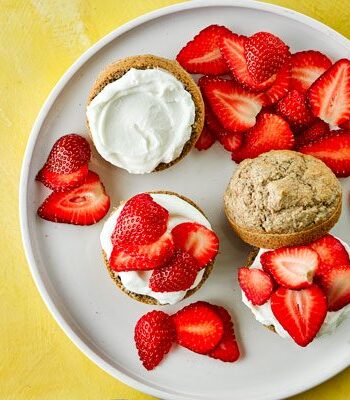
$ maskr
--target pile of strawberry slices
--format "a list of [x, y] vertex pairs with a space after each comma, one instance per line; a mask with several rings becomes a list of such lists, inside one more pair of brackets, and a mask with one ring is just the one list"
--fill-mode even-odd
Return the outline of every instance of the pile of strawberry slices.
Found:
[[144, 366], [147, 370], [151, 370], [155, 368], [169, 351], [174, 342], [194, 352], [205, 355], [226, 362], [234, 362], [239, 358], [240, 354], [239, 348], [236, 340], [231, 316], [225, 308], [202, 301], [198, 301], [187, 306], [171, 316], [161, 311], [152, 311], [144, 315], [137, 323], [135, 327], [134, 338], [139, 357]]
[[124, 205], [119, 215], [111, 238], [113, 249], [109, 259], [110, 268], [117, 272], [153, 270], [149, 280], [149, 286], [153, 292], [170, 292], [186, 290], [193, 285], [199, 271], [213, 261], [218, 251], [219, 243], [217, 236], [213, 231], [200, 224], [193, 222], [186, 222], [178, 224], [170, 232], [168, 229], [169, 211], [153, 200], [150, 194], [142, 193], [129, 199]]
[[269, 301], [274, 315], [281, 325], [290, 335], [299, 346], [306, 346], [315, 338], [321, 327], [328, 311], [337, 311], [350, 304], [350, 261], [349, 254], [340, 241], [328, 233], [327, 235], [305, 246], [286, 247], [262, 253], [260, 259], [261, 269], [243, 267], [239, 269], [238, 278], [241, 288], [248, 299], [253, 305], [261, 306]]
[[97, 174], [89, 170], [88, 165], [91, 156], [91, 152], [89, 144], [85, 138], [76, 134], [68, 134], [57, 140], [52, 149], [45, 164], [36, 176], [36, 180], [42, 183], [53, 191], [44, 201], [38, 210], [38, 215], [42, 218], [50, 221], [64, 223], [79, 225], [90, 225], [98, 222], [105, 216], [110, 207], [110, 198], [106, 193], [104, 187]]
[[279, 38], [269, 32], [258, 32], [249, 37], [234, 33], [224, 26], [210, 25], [197, 34], [179, 53], [175, 59], [190, 73], [204, 75], [198, 81], [205, 103], [205, 126], [196, 146], [198, 150], [207, 149], [217, 140], [231, 153], [234, 161], [239, 162], [247, 158], [253, 158], [268, 150], [293, 149], [320, 158], [340, 177], [350, 176], [350, 60], [342, 59], [334, 63], [325, 55], [318, 51], [310, 50], [291, 54], [289, 47]]

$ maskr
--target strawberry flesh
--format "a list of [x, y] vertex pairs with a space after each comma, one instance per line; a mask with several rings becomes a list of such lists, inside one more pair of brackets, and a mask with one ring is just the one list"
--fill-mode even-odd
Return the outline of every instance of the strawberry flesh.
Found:
[[290, 84], [290, 64], [287, 62], [276, 75], [274, 82], [272, 84], [268, 89], [261, 93], [259, 97], [264, 107], [274, 104], [281, 99], [288, 93]]
[[310, 143], [326, 136], [330, 133], [329, 125], [323, 121], [319, 119], [318, 119], [312, 123], [310, 127], [309, 127], [305, 130], [297, 135], [295, 139], [295, 145], [296, 149], [297, 149]]
[[243, 267], [238, 270], [238, 280], [241, 288], [249, 301], [254, 305], [261, 305], [265, 304], [270, 297], [273, 291], [273, 282], [269, 274], [261, 270], [256, 268], [251, 268]]
[[37, 175], [36, 180], [41, 182], [47, 187], [54, 191], [61, 192], [68, 191], [83, 184], [87, 177], [89, 171], [88, 168], [88, 164], [85, 164], [75, 171], [70, 173], [64, 174], [53, 172], [49, 170], [47, 166], [45, 166], [41, 169]]
[[206, 150], [208, 149], [215, 143], [216, 139], [215, 135], [212, 132], [207, 126], [204, 126], [203, 130], [202, 130], [201, 134], [196, 143], [195, 146], [198, 150]]

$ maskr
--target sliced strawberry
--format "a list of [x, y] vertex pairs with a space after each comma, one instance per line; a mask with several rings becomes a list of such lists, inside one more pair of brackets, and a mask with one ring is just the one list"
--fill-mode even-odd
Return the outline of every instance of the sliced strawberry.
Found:
[[241, 288], [248, 299], [252, 304], [257, 305], [261, 305], [265, 303], [271, 296], [273, 289], [273, 282], [269, 274], [261, 270], [256, 268], [251, 268], [243, 267], [238, 270], [238, 280]]
[[293, 130], [299, 131], [311, 125], [311, 124], [315, 119], [307, 103], [306, 93], [301, 93], [296, 90], [292, 90], [276, 104], [276, 113], [285, 119], [290, 125]]
[[225, 149], [226, 150], [231, 152], [239, 149], [243, 142], [243, 134], [240, 132], [228, 132], [221, 134], [218, 138], [219, 142], [222, 144]]
[[288, 93], [290, 85], [290, 80], [291, 74], [290, 65], [288, 61], [281, 69], [277, 74], [275, 79], [272, 85], [266, 90], [260, 94], [260, 99], [264, 107], [274, 104], [281, 99]]
[[341, 124], [340, 123], [340, 128], [347, 131], [350, 131], [350, 120], [349, 120], [345, 122]]
[[116, 226], [111, 238], [113, 245], [120, 244], [133, 244], [140, 245], [153, 243], [159, 239], [166, 231], [169, 214], [167, 210], [155, 202], [150, 195], [145, 193], [134, 196], [126, 202], [117, 220]]
[[228, 72], [228, 68], [226, 63], [221, 54], [218, 43], [220, 38], [230, 34], [230, 30], [223, 26], [214, 25], [210, 25], [198, 33], [179, 53], [176, 58], [180, 65], [190, 73], [194, 73], [210, 75], [220, 75]]
[[344, 265], [338, 264], [327, 270], [324, 270], [319, 278], [319, 283], [326, 295], [328, 300], [328, 311], [337, 311], [344, 307], [350, 303], [350, 264]]
[[312, 283], [314, 274], [319, 265], [320, 261], [317, 252], [306, 246], [294, 246], [292, 247], [285, 247], [263, 253], [260, 258], [260, 261], [265, 271], [271, 274], [278, 284], [293, 289], [298, 289], [310, 286]]
[[350, 60], [342, 59], [338, 61], [323, 74], [313, 83], [308, 92], [308, 98], [313, 114], [333, 126], [338, 126], [350, 120]]
[[326, 136], [330, 133], [329, 125], [323, 121], [319, 119], [316, 119], [311, 125], [311, 126], [296, 136], [295, 141], [295, 146], [297, 149], [310, 143]]
[[268, 113], [263, 113], [258, 116], [256, 125], [245, 133], [243, 144], [237, 151], [232, 152], [232, 158], [235, 162], [239, 162], [247, 158], [254, 158], [263, 153], [271, 150], [292, 149], [294, 145], [294, 136], [287, 122], [279, 116]]
[[271, 308], [274, 315], [281, 325], [290, 335], [297, 344], [303, 347], [307, 346], [316, 336], [322, 325], [327, 313], [327, 301], [324, 294], [319, 287], [313, 285], [307, 288], [298, 291], [280, 287], [271, 295]]
[[350, 258], [348, 252], [339, 240], [333, 236], [328, 234], [309, 244], [309, 247], [316, 251], [320, 259], [320, 264], [316, 271], [316, 275], [322, 275], [324, 271], [325, 271], [340, 265], [346, 265], [350, 264]]
[[295, 89], [301, 92], [306, 92], [309, 88], [327, 69], [331, 67], [332, 63], [330, 59], [325, 55], [318, 51], [311, 50], [307, 51], [302, 51], [296, 53], [291, 56], [291, 63], [292, 67], [291, 72], [291, 90]]
[[[214, 133], [216, 138], [217, 138], [221, 135], [226, 133], [225, 129], [223, 127], [220, 123], [207, 102], [205, 100], [205, 125], [209, 128], [212, 133]], [[199, 86], [204, 80], [204, 83], [206, 78], [201, 78], [198, 82]]]
[[216, 140], [215, 136], [207, 126], [204, 126], [200, 136], [195, 145], [195, 147], [199, 150], [204, 150], [208, 149], [213, 145]]
[[257, 95], [243, 88], [233, 81], [215, 78], [202, 77], [200, 83], [204, 97], [208, 102], [215, 115], [226, 130], [234, 132], [242, 132], [255, 125], [257, 115], [261, 109], [261, 101], [259, 100]]
[[200, 224], [192, 222], [186, 222], [177, 225], [172, 230], [172, 234], [174, 242], [176, 248], [180, 248], [187, 252], [196, 259], [200, 268], [204, 267], [214, 260], [218, 252], [219, 242], [217, 235], [211, 230]]
[[171, 318], [165, 313], [161, 311], [151, 311], [140, 318], [135, 327], [134, 334], [134, 339], [140, 360], [147, 370], [151, 370], [155, 368], [169, 351], [175, 339], [175, 329]]
[[219, 343], [223, 336], [224, 329], [222, 320], [211, 304], [202, 301], [198, 301], [185, 307], [172, 316], [176, 331], [177, 341], [180, 345], [200, 354], [207, 354], [213, 350]]
[[193, 284], [196, 278], [199, 268], [197, 261], [188, 253], [178, 248], [171, 259], [164, 265], [160, 268], [154, 270], [150, 278], [149, 285], [154, 292], [175, 292], [189, 289]]
[[98, 175], [90, 170], [84, 184], [67, 192], [54, 192], [46, 198], [38, 210], [38, 215], [42, 218], [50, 221], [64, 223], [79, 225], [90, 225], [98, 222], [105, 216], [109, 209], [110, 205], [110, 199], [101, 183]]
[[332, 134], [313, 142], [299, 148], [298, 151], [305, 154], [311, 155], [322, 160], [338, 177], [346, 177], [350, 175], [350, 132], [342, 131], [338, 133], [331, 131]]
[[88, 164], [85, 164], [75, 171], [67, 174], [61, 174], [54, 172], [50, 171], [46, 166], [41, 169], [37, 175], [36, 180], [40, 181], [47, 187], [54, 191], [61, 192], [68, 191], [83, 184], [87, 177], [89, 171], [88, 168]]
[[220, 306], [212, 306], [220, 317], [223, 323], [224, 330], [222, 338], [219, 343], [208, 355], [213, 358], [218, 359], [225, 362], [234, 362], [240, 357], [240, 353], [238, 345], [236, 339], [234, 331], [233, 325], [230, 314], [228, 313], [226, 309]]

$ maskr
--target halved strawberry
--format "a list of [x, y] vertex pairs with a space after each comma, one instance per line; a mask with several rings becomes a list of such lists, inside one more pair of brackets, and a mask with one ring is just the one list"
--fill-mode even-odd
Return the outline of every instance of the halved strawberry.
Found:
[[305, 154], [311, 155], [322, 160], [338, 177], [346, 177], [350, 175], [350, 132], [340, 130], [338, 134], [336, 131], [331, 131], [331, 135], [326, 136], [299, 148], [298, 151]]
[[218, 138], [219, 142], [222, 144], [225, 149], [226, 150], [231, 152], [239, 149], [243, 142], [243, 133], [241, 132], [225, 132], [227, 133], [222, 133]]
[[[225, 133], [226, 133], [225, 129], [224, 129], [211, 109], [207, 101], [205, 101], [205, 125], [209, 128], [212, 133], [214, 133], [216, 138]], [[201, 78], [198, 82], [199, 87], [204, 80], [205, 83], [205, 78]]]
[[316, 336], [322, 325], [327, 313], [327, 300], [321, 289], [315, 285], [309, 287], [301, 290], [293, 290], [282, 287], [278, 288], [271, 296], [271, 308], [274, 315], [281, 325], [290, 335], [297, 344], [303, 347], [307, 346]]
[[198, 271], [200, 268], [196, 260], [188, 253], [180, 249], [176, 249], [171, 259], [164, 265], [159, 268], [154, 270], [150, 278], [149, 283], [150, 288], [155, 292], [175, 292], [189, 289], [193, 284], [196, 278]]
[[218, 44], [220, 38], [230, 34], [230, 30], [223, 26], [214, 25], [210, 25], [199, 32], [179, 53], [176, 58], [180, 65], [190, 73], [194, 73], [210, 75], [220, 75], [228, 72], [228, 68], [226, 63], [222, 57]]
[[335, 267], [341, 265], [346, 265], [350, 264], [350, 258], [348, 252], [339, 240], [333, 236], [328, 234], [309, 244], [309, 247], [316, 251], [320, 259], [320, 263], [316, 271], [316, 275], [322, 275], [324, 271]]
[[35, 179], [41, 182], [47, 187], [54, 191], [61, 192], [68, 191], [83, 184], [89, 172], [87, 163], [75, 171], [67, 174], [62, 174], [50, 171], [45, 165], [38, 173]]
[[255, 125], [257, 115], [261, 109], [262, 105], [257, 95], [247, 90], [240, 86], [232, 80], [228, 80], [216, 78], [202, 77], [200, 83], [204, 97], [208, 102], [215, 115], [226, 130], [237, 132], [242, 132]]
[[328, 301], [328, 311], [337, 311], [349, 304], [350, 304], [350, 264], [345, 265], [339, 264], [327, 270], [324, 270], [320, 276], [318, 281], [321, 287], [325, 293], [327, 297]]
[[151, 311], [140, 318], [135, 326], [134, 335], [134, 339], [140, 360], [147, 370], [151, 370], [155, 368], [169, 351], [175, 339], [175, 329], [172, 321], [169, 315], [161, 311]]
[[38, 215], [42, 218], [50, 221], [64, 223], [79, 225], [90, 225], [98, 222], [105, 216], [109, 209], [110, 205], [110, 199], [105, 190], [97, 174], [90, 170], [84, 184], [67, 192], [54, 192], [46, 198], [38, 210]]
[[295, 53], [291, 57], [291, 81], [290, 85], [292, 90], [295, 89], [301, 92], [306, 92], [309, 88], [327, 69], [331, 67], [332, 63], [330, 59], [325, 55], [318, 51], [310, 50], [308, 51], [303, 51]]
[[295, 246], [291, 247], [285, 247], [263, 253], [260, 258], [260, 261], [265, 271], [271, 274], [278, 284], [293, 289], [298, 289], [310, 286], [312, 283], [314, 274], [318, 267], [320, 262], [318, 255], [314, 250], [306, 246]]
[[236, 151], [232, 152], [232, 158], [235, 162], [239, 162], [247, 158], [254, 158], [263, 153], [271, 150], [292, 149], [294, 145], [294, 136], [287, 122], [279, 116], [268, 113], [263, 113], [258, 116], [256, 125], [245, 133], [242, 146]]
[[329, 125], [323, 121], [319, 119], [317, 119], [310, 125], [311, 126], [299, 134], [295, 137], [295, 146], [297, 149], [321, 138], [327, 136], [330, 132]]
[[250, 302], [255, 305], [261, 305], [265, 303], [271, 296], [273, 289], [273, 282], [269, 274], [261, 270], [256, 268], [251, 268], [243, 267], [238, 270], [238, 280], [241, 288]]
[[277, 74], [275, 79], [272, 85], [268, 89], [261, 93], [259, 97], [264, 107], [274, 104], [281, 99], [288, 93], [290, 86], [290, 78], [291, 74], [289, 61], [281, 69]]
[[208, 149], [213, 145], [216, 140], [215, 136], [207, 126], [204, 126], [200, 136], [195, 145], [195, 147], [199, 150], [204, 150]]
[[176, 225], [171, 231], [175, 247], [185, 251], [195, 258], [200, 268], [204, 267], [214, 260], [218, 252], [219, 242], [217, 235], [213, 231], [198, 223], [190, 222], [187, 222]]
[[173, 321], [175, 326], [177, 341], [180, 345], [200, 354], [207, 354], [213, 350], [219, 343], [223, 336], [224, 329], [222, 320], [211, 304], [202, 301], [198, 301], [185, 307], [172, 316]]
[[350, 120], [350, 60], [342, 59], [338, 61], [318, 78], [309, 89], [308, 94], [309, 101], [313, 114], [333, 126], [338, 126]]
[[235, 336], [234, 329], [230, 314], [228, 313], [226, 309], [220, 306], [216, 306], [212, 306], [215, 310], [215, 311], [220, 317], [223, 323], [223, 328], [224, 330], [222, 338], [219, 343], [208, 355], [213, 358], [218, 359], [225, 362], [234, 362], [240, 357], [240, 353], [236, 338]]

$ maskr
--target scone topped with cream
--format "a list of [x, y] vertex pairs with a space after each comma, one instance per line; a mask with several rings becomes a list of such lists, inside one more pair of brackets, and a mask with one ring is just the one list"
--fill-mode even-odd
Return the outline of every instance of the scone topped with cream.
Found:
[[94, 84], [89, 95], [87, 109], [87, 117], [88, 125], [95, 147], [101, 156], [112, 164], [135, 174], [149, 173], [167, 168], [184, 157], [194, 145], [202, 130], [204, 122], [204, 106], [200, 91], [191, 76], [175, 61], [169, 60], [151, 55], [142, 55], [122, 59], [107, 66], [101, 73]]

